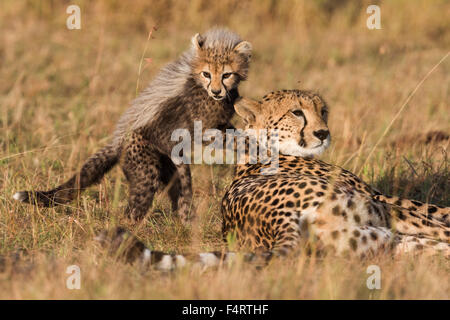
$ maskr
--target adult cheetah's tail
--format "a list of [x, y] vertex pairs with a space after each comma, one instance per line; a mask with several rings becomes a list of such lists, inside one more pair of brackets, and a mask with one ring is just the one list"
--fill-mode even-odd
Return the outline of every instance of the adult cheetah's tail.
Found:
[[[170, 271], [182, 268], [188, 266], [204, 269], [212, 267], [225, 266], [235, 262], [239, 260], [258, 268], [266, 266], [277, 254], [271, 251], [267, 252], [238, 254], [234, 252], [225, 251], [223, 252], [208, 252], [186, 255], [165, 253], [165, 252], [151, 250], [134, 236], [122, 227], [117, 227], [111, 230], [102, 230], [94, 239], [102, 244], [103, 247], [108, 248], [109, 254], [116, 258], [128, 263], [138, 265], [144, 270], [151, 268], [162, 271]], [[434, 254], [444, 254], [445, 257], [450, 258], [450, 251], [449, 244], [415, 236], [401, 235], [397, 235], [396, 244], [394, 253], [399, 254], [417, 251]]]
[[[232, 263], [238, 259], [236, 253], [227, 251], [221, 252], [207, 252], [196, 254], [180, 255], [182, 254], [171, 254], [159, 251], [155, 251], [151, 250], [125, 229], [121, 227], [117, 227], [111, 230], [102, 230], [94, 239], [106, 247], [111, 255], [128, 263], [137, 264], [144, 268], [153, 268], [162, 271], [169, 271], [182, 268], [189, 265], [204, 268], [215, 267]], [[263, 266], [268, 263], [272, 256], [271, 252], [259, 254], [251, 253], [242, 254], [243, 262], [250, 263], [258, 267]]]
[[444, 223], [448, 227], [450, 227], [450, 207], [443, 207], [421, 202], [416, 200], [404, 199], [394, 196], [387, 196], [380, 194], [374, 196], [374, 198], [385, 203], [401, 207], [417, 213], [429, 219], [437, 221]]
[[91, 185], [96, 183], [118, 162], [119, 156], [118, 148], [111, 145], [108, 145], [93, 155], [85, 162], [80, 171], [63, 184], [49, 191], [23, 191], [15, 193], [13, 197], [15, 200], [27, 203], [48, 207], [69, 202], [75, 198], [79, 193], [81, 191]]
[[446, 243], [450, 244], [450, 228], [447, 223], [433, 217], [431, 217], [421, 212], [405, 208], [395, 204], [390, 204], [390, 212], [395, 229], [402, 234], [407, 235], [419, 236], [446, 242]]

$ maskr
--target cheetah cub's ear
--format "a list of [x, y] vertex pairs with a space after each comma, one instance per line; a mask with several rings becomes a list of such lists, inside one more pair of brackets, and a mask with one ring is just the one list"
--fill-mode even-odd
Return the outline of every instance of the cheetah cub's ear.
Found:
[[245, 56], [248, 60], [251, 57], [252, 47], [251, 43], [247, 41], [241, 41], [241, 42], [237, 44], [234, 48], [234, 51]]
[[246, 124], [251, 124], [255, 123], [257, 115], [260, 114], [261, 110], [259, 102], [251, 99], [245, 98], [240, 98], [239, 100], [234, 103], [234, 108], [237, 114], [244, 120]]
[[192, 44], [192, 47], [197, 51], [202, 50], [205, 40], [205, 38], [201, 35], [198, 33], [194, 35], [191, 40]]

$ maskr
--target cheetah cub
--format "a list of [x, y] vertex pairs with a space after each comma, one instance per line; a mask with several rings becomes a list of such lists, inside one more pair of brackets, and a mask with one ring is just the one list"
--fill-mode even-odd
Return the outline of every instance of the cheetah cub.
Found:
[[78, 173], [61, 185], [49, 191], [24, 191], [14, 194], [14, 199], [27, 203], [48, 206], [66, 203], [77, 197], [82, 190], [97, 182], [119, 161], [129, 184], [129, 198], [127, 214], [135, 220], [144, 217], [152, 203], [155, 192], [168, 186], [172, 207], [185, 222], [192, 213], [191, 205], [192, 199], [191, 172], [188, 164], [175, 164], [171, 159], [171, 150], [177, 142], [170, 139], [173, 130], [183, 128], [189, 130], [193, 136], [194, 120], [201, 121], [204, 131], [209, 128], [226, 129], [234, 112], [233, 104], [238, 95], [238, 84], [247, 78], [251, 54], [251, 43], [242, 40], [237, 34], [223, 28], [214, 28], [202, 35], [196, 34], [192, 39], [191, 48], [182, 54], [178, 60], [165, 66], [145, 90], [137, 97], [119, 120], [110, 143], [87, 160]]
[[[254, 129], [255, 134], [267, 134], [272, 130], [278, 130], [280, 155], [278, 171], [273, 174], [261, 174], [272, 164], [248, 163], [238, 166], [234, 180], [227, 189], [222, 201], [223, 229], [224, 239], [231, 233], [235, 235], [238, 244], [243, 252], [251, 252], [243, 255], [246, 261], [254, 261], [258, 255], [268, 260], [275, 255], [286, 255], [295, 248], [308, 248], [319, 252], [341, 255], [346, 254], [362, 256], [384, 252], [399, 254], [410, 252], [420, 252], [450, 256], [450, 229], [447, 221], [450, 208], [444, 208], [411, 200], [392, 199], [379, 193], [349, 171], [334, 165], [312, 158], [322, 152], [330, 143], [330, 133], [327, 125], [328, 109], [323, 99], [315, 93], [297, 90], [284, 90], [267, 95], [259, 102], [243, 98], [235, 104], [235, 111], [246, 121], [246, 127]], [[218, 252], [202, 253], [190, 260], [184, 255], [169, 255], [158, 251], [152, 258], [152, 252], [132, 236], [133, 257], [139, 261], [152, 264], [158, 269], [171, 269], [191, 263], [212, 266], [235, 259], [234, 252]], [[126, 230], [120, 229], [110, 233], [116, 244], [121, 242]]]

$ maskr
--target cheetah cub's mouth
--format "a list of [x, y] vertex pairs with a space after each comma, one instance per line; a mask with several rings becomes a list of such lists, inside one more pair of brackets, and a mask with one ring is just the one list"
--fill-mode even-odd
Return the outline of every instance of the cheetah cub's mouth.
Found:
[[227, 95], [219, 96], [210, 95], [214, 100], [219, 101], [223, 100], [226, 96]]
[[300, 146], [298, 142], [293, 139], [289, 139], [285, 141], [280, 141], [279, 148], [280, 154], [301, 157], [308, 157], [317, 156], [321, 154], [329, 147], [331, 141], [330, 134], [326, 139], [317, 143], [316, 146], [308, 147], [304, 147]]

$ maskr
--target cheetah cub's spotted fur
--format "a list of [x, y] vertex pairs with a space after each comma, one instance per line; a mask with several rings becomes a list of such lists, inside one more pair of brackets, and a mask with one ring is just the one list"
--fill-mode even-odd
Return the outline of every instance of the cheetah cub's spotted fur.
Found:
[[[328, 109], [323, 99], [315, 93], [296, 90], [284, 90], [266, 95], [261, 102], [243, 99], [235, 104], [235, 110], [258, 135], [259, 129], [277, 129], [279, 133], [280, 154], [278, 171], [273, 175], [261, 174], [261, 168], [268, 168], [270, 164], [246, 164], [238, 166], [234, 180], [227, 190], [222, 200], [223, 230], [224, 237], [231, 233], [235, 234], [238, 243], [244, 252], [254, 252], [244, 255], [245, 261], [254, 261], [259, 256], [266, 260], [275, 255], [285, 255], [295, 248], [313, 248], [319, 252], [365, 256], [379, 252], [392, 252], [396, 254], [411, 252], [437, 253], [450, 257], [450, 237], [448, 221], [449, 208], [444, 208], [411, 200], [395, 199], [382, 195], [349, 171], [310, 157], [323, 151], [329, 145], [330, 135], [327, 125]], [[135, 260], [153, 264], [156, 268], [166, 270], [186, 265], [189, 261], [188, 257], [180, 255], [170, 255], [158, 252], [152, 257], [152, 252], [134, 237], [129, 248], [136, 248], [136, 242], [141, 250], [134, 251]], [[208, 266], [235, 259], [234, 252], [211, 252], [200, 254], [190, 261]], [[117, 244], [126, 232], [122, 229], [112, 232], [112, 238]]]

